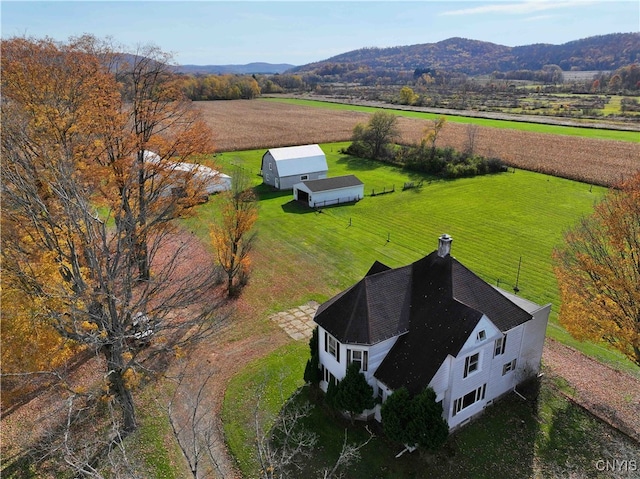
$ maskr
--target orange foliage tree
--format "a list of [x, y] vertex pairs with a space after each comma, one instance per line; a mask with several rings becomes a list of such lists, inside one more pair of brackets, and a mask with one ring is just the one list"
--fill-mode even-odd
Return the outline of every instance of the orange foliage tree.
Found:
[[258, 218], [258, 205], [255, 193], [249, 184], [248, 178], [243, 174], [242, 170], [237, 170], [233, 176], [231, 190], [221, 194], [222, 205], [220, 218], [218, 222], [211, 227], [210, 232], [211, 241], [219, 264], [226, 275], [228, 296], [235, 296], [248, 279], [250, 261], [250, 254], [256, 235], [253, 227]]
[[622, 182], [619, 188], [611, 190], [605, 198], [595, 206], [594, 214], [585, 218], [565, 235], [565, 245], [554, 253], [556, 263], [555, 272], [558, 280], [561, 295], [560, 322], [573, 336], [580, 340], [606, 341], [640, 367], [640, 172], [633, 177]]
[[[177, 226], [173, 220], [188, 213], [206, 193], [197, 169], [181, 169], [177, 165], [211, 152], [210, 131], [181, 93], [166, 57], [153, 46], [126, 57], [88, 35], [63, 44], [50, 41], [15, 38], [2, 41], [2, 178], [3, 230], [2, 235], [3, 299], [21, 295], [21, 302], [12, 305], [10, 317], [3, 315], [3, 331], [12, 330], [12, 343], [3, 335], [3, 352], [16, 349], [36, 327], [58, 334], [40, 354], [59, 349], [67, 339], [104, 357], [108, 398], [122, 413], [117, 429], [127, 434], [138, 427], [132, 390], [140, 371], [149, 370], [153, 357], [188, 343], [208, 331], [216, 314], [216, 304], [207, 297], [213, 286], [212, 272], [204, 263], [199, 270], [181, 274], [178, 267], [188, 254], [189, 242], [174, 240]], [[154, 351], [139, 348], [151, 338]], [[31, 321], [32, 329], [22, 327]], [[42, 367], [34, 364], [23, 369]]]

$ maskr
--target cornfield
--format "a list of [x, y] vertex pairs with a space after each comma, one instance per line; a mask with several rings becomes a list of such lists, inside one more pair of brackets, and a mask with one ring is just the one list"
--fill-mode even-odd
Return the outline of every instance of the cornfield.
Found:
[[[510, 166], [599, 185], [610, 186], [640, 170], [640, 143], [593, 139], [477, 126], [473, 144], [474, 152], [489, 157], [500, 158]], [[214, 139], [217, 151], [233, 151], [315, 143], [324, 143], [350, 140], [353, 128], [358, 123], [366, 123], [370, 117], [367, 113], [326, 109], [264, 101], [235, 100], [196, 103], [214, 132]], [[445, 125], [438, 137], [437, 146], [463, 150], [469, 146], [470, 129], [468, 125], [450, 122]], [[430, 121], [400, 117], [398, 125], [402, 133], [401, 142], [407, 144], [419, 143], [426, 127], [430, 126]]]

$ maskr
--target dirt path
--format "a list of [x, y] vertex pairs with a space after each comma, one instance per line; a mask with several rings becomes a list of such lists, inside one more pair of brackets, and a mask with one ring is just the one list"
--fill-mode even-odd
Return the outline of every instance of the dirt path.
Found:
[[564, 379], [572, 391], [567, 394], [579, 404], [604, 421], [640, 442], [640, 379], [605, 365], [569, 347], [551, 339], [546, 339], [543, 355], [543, 363], [547, 371]]

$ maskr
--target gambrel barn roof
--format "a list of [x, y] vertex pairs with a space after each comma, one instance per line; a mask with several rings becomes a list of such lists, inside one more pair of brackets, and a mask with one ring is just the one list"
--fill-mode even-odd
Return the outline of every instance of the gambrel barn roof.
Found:
[[270, 154], [277, 164], [278, 174], [281, 177], [306, 174], [310, 172], [327, 171], [328, 169], [325, 155], [319, 145], [315, 144], [307, 145], [275, 148], [269, 149], [263, 156]]
[[375, 377], [392, 389], [404, 386], [412, 393], [417, 393], [427, 386], [448, 355], [457, 356], [484, 313], [503, 333], [533, 318], [530, 314], [495, 288], [484, 281], [448, 254], [442, 256], [435, 252], [407, 266], [393, 269], [376, 262], [362, 280], [322, 305], [318, 311], [314, 320], [342, 343], [371, 345], [394, 336], [400, 336], [375, 373]]

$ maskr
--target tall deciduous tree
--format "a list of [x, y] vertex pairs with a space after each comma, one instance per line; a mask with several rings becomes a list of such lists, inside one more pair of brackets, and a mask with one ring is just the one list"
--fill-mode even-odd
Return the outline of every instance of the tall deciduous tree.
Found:
[[430, 143], [432, 153], [435, 153], [436, 143], [439, 135], [446, 122], [446, 117], [440, 116], [433, 120], [432, 126], [427, 127], [424, 131], [423, 143]]
[[[63, 336], [103, 356], [108, 399], [120, 407], [119, 430], [128, 433], [138, 427], [132, 391], [143, 368], [151, 366], [154, 355], [185, 345], [210, 329], [217, 305], [206, 296], [212, 287], [212, 274], [206, 264], [187, 274], [179, 268], [195, 241], [175, 241], [177, 229], [172, 220], [188, 211], [192, 199], [202, 196], [201, 185], [172, 166], [169, 157], [184, 159], [211, 149], [204, 125], [184, 101], [174, 95], [167, 67], [138, 56], [128, 65], [92, 37], [82, 37], [61, 45], [50, 40], [11, 39], [2, 41], [2, 179], [3, 225], [13, 234], [2, 236], [3, 283], [22, 292], [41, 319]], [[170, 196], [167, 188], [179, 180], [188, 193], [184, 202]], [[150, 149], [158, 152], [160, 160], [150, 165], [141, 152]], [[142, 353], [140, 345], [150, 339], [155, 347]]]
[[565, 245], [555, 252], [556, 266], [555, 270], [561, 294], [560, 322], [575, 338], [582, 340], [605, 341], [640, 366], [640, 172], [614, 189], [596, 206], [592, 215], [581, 220], [579, 224], [565, 234]]
[[221, 217], [218, 223], [213, 225], [210, 231], [210, 235], [217, 259], [227, 278], [227, 290], [229, 296], [236, 295], [248, 277], [250, 262], [250, 254], [256, 235], [253, 228], [258, 216], [258, 205], [256, 196], [244, 171], [237, 169], [234, 174], [232, 180], [232, 187], [230, 191], [221, 193]]

